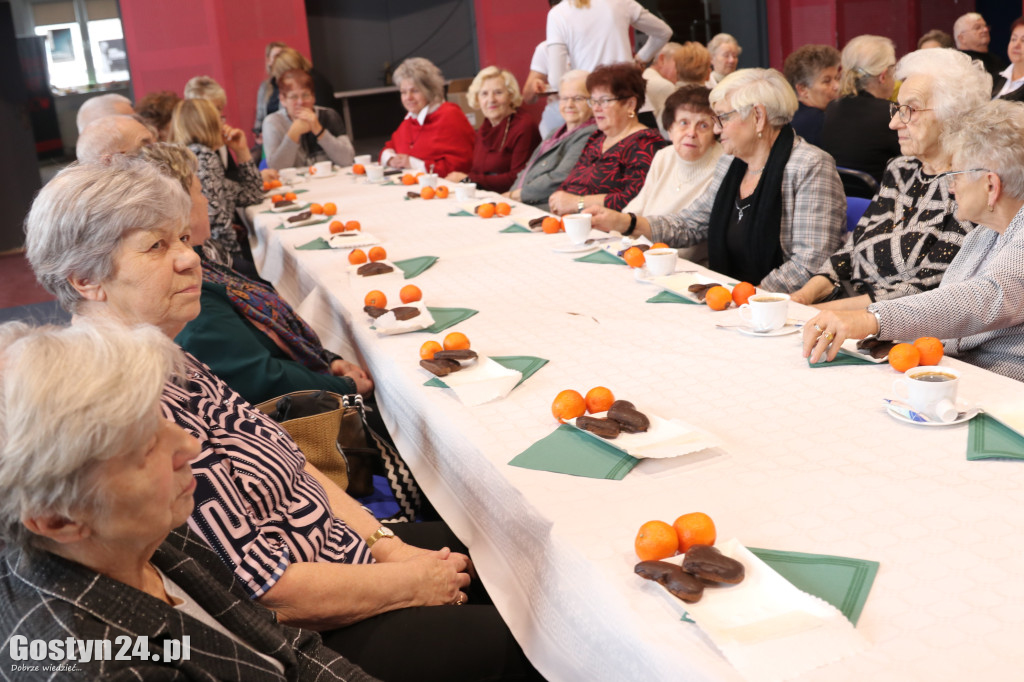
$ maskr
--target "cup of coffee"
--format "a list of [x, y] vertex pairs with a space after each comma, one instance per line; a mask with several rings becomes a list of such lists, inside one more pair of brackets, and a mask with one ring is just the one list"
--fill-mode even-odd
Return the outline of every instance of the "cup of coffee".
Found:
[[648, 250], [644, 253], [645, 259], [645, 265], [649, 273], [653, 277], [667, 276], [674, 273], [678, 259], [677, 250], [673, 248], [657, 248]]
[[323, 161], [313, 164], [312, 169], [314, 175], [326, 175], [331, 173], [332, 167], [332, 162], [328, 160], [329, 161]]
[[475, 198], [476, 192], [476, 183], [459, 183], [455, 185], [456, 200], [461, 201], [469, 201]]
[[384, 175], [384, 167], [378, 164], [371, 164], [366, 166], [366, 173], [367, 177], [370, 182], [382, 182]]
[[740, 318], [749, 323], [752, 330], [759, 333], [766, 333], [780, 329], [785, 326], [788, 316], [789, 295], [782, 293], [770, 293], [766, 292], [753, 295], [748, 298], [748, 302], [740, 306], [739, 313]]
[[291, 184], [298, 178], [299, 172], [297, 168], [284, 168], [279, 171], [279, 178], [283, 184]]
[[960, 375], [959, 371], [951, 367], [937, 366], [920, 366], [907, 370], [902, 377], [893, 381], [893, 391], [897, 397], [907, 401], [914, 410], [928, 417], [945, 422], [952, 422], [957, 418], [956, 397]]
[[438, 183], [438, 174], [423, 173], [418, 178], [418, 183], [420, 187], [427, 187], [436, 188]]
[[358, 155], [354, 157], [354, 164], [360, 164], [366, 166], [372, 162], [372, 155], [368, 154], [364, 154], [362, 155]]
[[566, 233], [571, 243], [575, 245], [582, 245], [587, 239], [591, 230], [591, 215], [584, 213], [577, 213], [563, 216], [563, 221]]

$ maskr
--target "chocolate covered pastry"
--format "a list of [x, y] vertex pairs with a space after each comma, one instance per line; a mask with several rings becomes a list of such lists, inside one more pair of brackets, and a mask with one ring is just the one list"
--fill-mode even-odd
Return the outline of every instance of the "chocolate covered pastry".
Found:
[[312, 216], [312, 212], [307, 210], [299, 213], [291, 217], [287, 218], [287, 222], [292, 223], [301, 222], [307, 220]]
[[621, 428], [619, 424], [613, 420], [604, 418], [597, 418], [584, 415], [576, 418], [575, 425], [579, 428], [588, 431], [606, 439], [615, 439], [621, 433]]
[[694, 545], [687, 550], [682, 565], [683, 570], [703, 580], [717, 583], [736, 584], [743, 580], [745, 573], [743, 564], [722, 554], [717, 548], [707, 545]]
[[672, 594], [687, 603], [695, 603], [701, 599], [704, 589], [704, 584], [696, 577], [684, 571], [677, 565], [662, 561], [644, 561], [637, 564], [634, 569], [636, 574], [646, 579], [655, 581], [663, 586]]
[[385, 308], [374, 306], [368, 305], [364, 307], [364, 311], [371, 317], [375, 319], [387, 313], [389, 311]]
[[621, 400], [617, 400], [612, 404], [607, 413], [608, 418], [614, 420], [620, 425], [621, 429], [627, 433], [637, 433], [646, 432], [650, 426], [650, 422], [647, 416], [635, 409], [632, 403]]
[[477, 359], [478, 355], [475, 351], [467, 349], [463, 350], [445, 350], [435, 352], [434, 357], [436, 359], [448, 359], [457, 361]]
[[396, 319], [400, 321], [403, 321], [411, 319], [420, 315], [420, 311], [418, 308], [410, 306], [402, 306], [394, 308], [390, 311], [394, 314]]
[[394, 267], [381, 262], [370, 262], [362, 265], [357, 269], [357, 274], [361, 276], [371, 276], [389, 273], [393, 271]]
[[422, 359], [419, 364], [426, 369], [438, 377], [442, 377], [461, 369], [461, 365], [457, 362], [453, 360], [443, 359], [436, 359], [432, 360]]

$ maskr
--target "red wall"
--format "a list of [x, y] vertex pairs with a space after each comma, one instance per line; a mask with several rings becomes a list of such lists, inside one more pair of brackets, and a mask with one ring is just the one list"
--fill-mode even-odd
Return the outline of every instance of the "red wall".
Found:
[[265, 77], [264, 50], [266, 43], [277, 40], [287, 43], [306, 55], [310, 54], [304, 0], [179, 0], [173, 3], [148, 0], [119, 0], [135, 98], [140, 98], [150, 91], [167, 89], [181, 94], [187, 81], [195, 75], [210, 75], [225, 88], [228, 98], [225, 114], [229, 123], [249, 132], [253, 123], [257, 87]]

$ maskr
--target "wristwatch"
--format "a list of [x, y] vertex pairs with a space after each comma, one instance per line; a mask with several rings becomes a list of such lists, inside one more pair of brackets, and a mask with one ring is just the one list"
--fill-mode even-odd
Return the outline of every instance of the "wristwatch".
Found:
[[383, 526], [380, 526], [373, 534], [366, 539], [367, 548], [372, 548], [376, 542], [382, 539], [395, 537], [395, 533], [390, 529]]
[[584, 209], [585, 205], [585, 201], [584, 201], [583, 197], [580, 197], [577, 202], [577, 213], [582, 213]]

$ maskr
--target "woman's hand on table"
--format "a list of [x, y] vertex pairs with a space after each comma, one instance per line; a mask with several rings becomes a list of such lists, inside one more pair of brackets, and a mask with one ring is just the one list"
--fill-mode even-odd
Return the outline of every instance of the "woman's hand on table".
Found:
[[563, 215], [576, 213], [579, 201], [584, 198], [561, 190], [559, 190], [550, 195], [549, 200], [549, 207], [551, 212], [557, 215]]
[[630, 219], [629, 215], [601, 206], [599, 207], [589, 207], [584, 209], [584, 213], [591, 214], [591, 226], [596, 229], [607, 232], [613, 231], [624, 232], [629, 229]]
[[805, 323], [803, 329], [803, 357], [809, 357], [812, 363], [816, 363], [824, 356], [829, 361], [834, 360], [845, 340], [850, 339], [862, 339], [870, 335], [878, 333], [878, 324], [874, 314], [865, 310], [860, 311], [823, 311]]
[[398, 154], [396, 153], [389, 158], [386, 164], [388, 167], [395, 168], [409, 168], [409, 155], [405, 154]]
[[521, 196], [522, 192], [521, 189], [516, 189], [506, 193], [503, 195], [515, 201], [521, 201]]
[[469, 176], [465, 173], [454, 171], [445, 176], [445, 180], [451, 182], [461, 182]]
[[467, 597], [464, 591], [470, 584], [471, 578], [468, 572], [470, 564], [469, 558], [465, 555], [444, 548], [438, 551], [430, 551], [413, 556], [406, 561], [408, 568], [416, 573], [419, 586], [417, 593], [418, 601], [424, 605], [441, 605], [465, 603]]
[[352, 379], [355, 383], [357, 392], [363, 395], [367, 395], [373, 391], [374, 384], [372, 379], [366, 371], [361, 367], [355, 364], [342, 359], [337, 359], [332, 362], [330, 366], [331, 374], [335, 376], [344, 376]]
[[833, 290], [834, 286], [832, 282], [828, 278], [821, 275], [815, 275], [802, 287], [798, 290], [790, 295], [792, 301], [798, 303], [806, 305], [811, 305], [825, 297]]
[[267, 182], [280, 179], [279, 174], [277, 170], [272, 168], [261, 169], [260, 173], [263, 181]]

